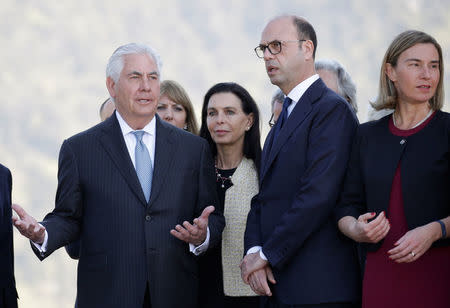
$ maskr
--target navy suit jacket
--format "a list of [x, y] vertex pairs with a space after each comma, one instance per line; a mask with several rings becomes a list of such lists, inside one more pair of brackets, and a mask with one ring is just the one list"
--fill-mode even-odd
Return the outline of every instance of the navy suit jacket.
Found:
[[13, 239], [11, 200], [12, 178], [9, 169], [0, 164], [0, 307], [7, 308], [17, 307], [17, 295], [14, 276], [14, 262]]
[[[57, 193], [55, 209], [47, 215], [42, 223], [48, 231], [48, 251], [41, 255], [34, 249], [41, 260], [60, 247], [80, 238], [81, 242], [78, 269], [77, 307], [142, 307], [147, 282], [150, 292], [151, 308], [196, 307], [198, 270], [197, 257], [189, 251], [189, 245], [168, 233], [175, 225], [198, 217], [206, 206], [217, 204], [213, 159], [206, 141], [162, 121], [156, 116], [155, 160], [151, 196], [147, 204], [134, 167], [130, 158], [117, 118], [113, 115], [105, 121], [84, 132], [65, 140], [60, 150]], [[210, 215], [210, 248], [219, 242], [225, 219], [219, 210]]]
[[348, 160], [352, 141], [357, 125], [357, 120], [346, 101], [332, 91], [319, 79], [310, 86], [298, 102], [276, 138], [272, 140], [276, 125], [268, 135], [263, 149], [259, 194], [254, 197], [248, 218], [245, 236], [245, 251], [254, 246], [261, 246], [272, 268], [277, 283], [272, 288], [279, 302], [292, 305], [355, 301], [360, 298], [360, 279], [356, 252], [354, 244], [339, 233], [333, 214]]

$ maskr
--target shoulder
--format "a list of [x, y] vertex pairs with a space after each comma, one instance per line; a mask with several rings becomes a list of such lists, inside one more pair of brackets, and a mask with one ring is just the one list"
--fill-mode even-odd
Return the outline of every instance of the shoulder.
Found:
[[379, 134], [389, 127], [388, 126], [389, 120], [392, 114], [388, 114], [380, 119], [372, 121], [370, 121], [360, 124], [358, 128], [358, 135], [365, 136], [375, 135]]
[[1, 163], [0, 165], [0, 176], [3, 177], [9, 177], [9, 178], [11, 177], [11, 173], [9, 169], [3, 165]]
[[205, 139], [191, 133], [182, 129], [176, 127], [159, 119], [158, 120], [156, 130], [156, 138], [168, 138], [169, 142], [175, 143], [185, 151], [189, 152], [193, 151], [197, 153], [199, 149], [205, 148], [209, 148], [206, 140]]

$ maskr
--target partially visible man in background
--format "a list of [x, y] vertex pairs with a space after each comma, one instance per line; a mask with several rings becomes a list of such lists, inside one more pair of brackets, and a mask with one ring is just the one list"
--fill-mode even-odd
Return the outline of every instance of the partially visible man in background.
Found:
[[316, 71], [325, 84], [332, 90], [344, 98], [350, 105], [354, 113], [356, 114], [358, 110], [356, 99], [356, 86], [352, 79], [350, 75], [345, 69], [339, 62], [335, 60], [325, 59], [321, 59], [315, 62], [315, 67]]
[[113, 101], [109, 98], [107, 98], [102, 104], [99, 111], [99, 114], [102, 122], [104, 121], [112, 115], [115, 109], [115, 106]]
[[15, 285], [14, 270], [14, 259], [13, 240], [11, 200], [12, 180], [11, 174], [8, 168], [0, 164], [0, 308], [17, 308], [17, 293]]

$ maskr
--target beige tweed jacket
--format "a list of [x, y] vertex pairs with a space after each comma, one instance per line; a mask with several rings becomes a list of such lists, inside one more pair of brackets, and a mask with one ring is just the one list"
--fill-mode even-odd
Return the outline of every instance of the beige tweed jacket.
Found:
[[239, 266], [244, 254], [244, 235], [247, 217], [250, 207], [251, 200], [258, 192], [258, 177], [256, 167], [253, 161], [244, 157], [231, 178], [233, 185], [225, 193], [224, 213], [226, 224], [222, 237], [222, 260], [223, 274], [224, 294], [228, 296], [256, 296], [249, 286], [242, 281]]

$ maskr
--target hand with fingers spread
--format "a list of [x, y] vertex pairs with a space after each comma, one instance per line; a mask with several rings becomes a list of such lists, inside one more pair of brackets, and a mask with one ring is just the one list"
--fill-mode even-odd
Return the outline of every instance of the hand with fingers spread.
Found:
[[248, 278], [248, 282], [253, 291], [257, 294], [263, 296], [272, 296], [272, 293], [269, 286], [268, 282], [275, 284], [276, 282], [275, 280], [271, 269], [270, 266], [267, 266], [254, 272], [250, 274]]
[[440, 226], [435, 222], [422, 226], [418, 227], [407, 232], [396, 242], [394, 244], [395, 247], [388, 251], [389, 257], [392, 260], [398, 263], [407, 263], [415, 261], [419, 258], [431, 247], [432, 243], [440, 237]]
[[17, 213], [18, 217], [13, 216], [12, 220], [14, 225], [19, 231], [21, 234], [29, 239], [33, 242], [39, 244], [43, 244], [45, 237], [45, 228], [36, 221], [33, 217], [26, 213], [26, 212], [23, 208], [16, 204], [12, 204], [12, 209]]
[[[345, 216], [339, 220], [339, 229], [345, 234], [354, 240], [358, 242], [377, 243], [383, 239], [388, 233], [390, 229], [390, 224], [383, 211], [375, 218], [376, 213], [366, 213], [360, 216], [356, 219], [350, 216]], [[370, 219], [374, 219], [373, 220], [369, 222]]]
[[202, 244], [206, 240], [208, 223], [209, 215], [215, 210], [214, 206], [207, 206], [203, 211], [200, 217], [194, 219], [192, 224], [185, 220], [182, 225], [176, 225], [174, 229], [170, 230], [170, 233], [177, 238], [188, 243], [198, 246]]

